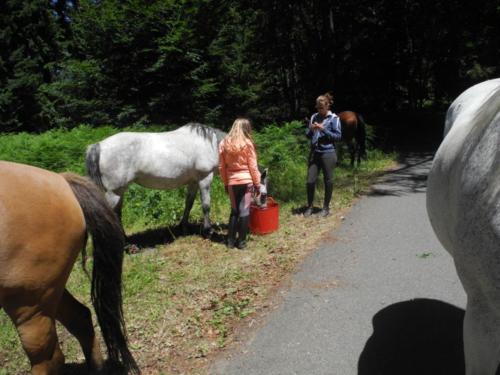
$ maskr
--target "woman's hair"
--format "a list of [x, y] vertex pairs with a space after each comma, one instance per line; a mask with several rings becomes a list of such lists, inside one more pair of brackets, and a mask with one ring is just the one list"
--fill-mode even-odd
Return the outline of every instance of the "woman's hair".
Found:
[[317, 97], [316, 102], [316, 107], [320, 107], [318, 106], [330, 108], [333, 103], [333, 95], [330, 93], [328, 92], [324, 94]]
[[246, 118], [237, 118], [234, 122], [231, 129], [226, 138], [225, 146], [231, 151], [238, 151], [242, 149], [250, 142], [253, 144], [253, 140], [251, 134], [252, 128], [250, 120]]

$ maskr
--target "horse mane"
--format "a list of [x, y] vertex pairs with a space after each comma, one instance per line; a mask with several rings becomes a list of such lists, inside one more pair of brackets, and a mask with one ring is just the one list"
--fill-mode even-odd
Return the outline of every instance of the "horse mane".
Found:
[[190, 128], [189, 129], [192, 131], [196, 133], [204, 138], [208, 140], [212, 140], [214, 135], [215, 135], [217, 140], [217, 144], [218, 144], [225, 138], [226, 134], [226, 133], [217, 128], [213, 128], [203, 124], [194, 122], [191, 122], [183, 126]]

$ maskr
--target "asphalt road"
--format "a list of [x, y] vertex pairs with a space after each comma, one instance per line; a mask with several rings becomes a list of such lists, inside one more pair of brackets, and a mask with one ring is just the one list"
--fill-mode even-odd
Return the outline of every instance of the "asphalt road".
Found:
[[210, 374], [261, 375], [285, 375], [300, 374], [377, 375], [395, 374], [402, 375], [463, 374], [462, 325], [466, 298], [455, 271], [452, 260], [437, 240], [430, 226], [425, 207], [426, 176], [431, 165], [432, 154], [407, 156], [400, 169], [387, 175], [374, 189], [373, 193], [363, 198], [355, 205], [342, 224], [301, 266], [288, 287], [280, 292], [283, 297], [279, 307], [271, 313], [257, 331], [251, 334], [249, 339], [215, 363], [210, 370]]

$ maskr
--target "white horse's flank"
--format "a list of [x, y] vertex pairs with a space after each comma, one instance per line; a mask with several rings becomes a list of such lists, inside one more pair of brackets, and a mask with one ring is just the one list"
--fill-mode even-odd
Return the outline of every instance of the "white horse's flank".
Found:
[[464, 344], [467, 375], [494, 375], [500, 362], [500, 78], [478, 84], [465, 91], [451, 105], [447, 113], [445, 129], [446, 136], [437, 152], [428, 178], [427, 201], [427, 208], [430, 220], [437, 237], [452, 256], [459, 276], [467, 295], [467, 304], [464, 322]]
[[108, 202], [120, 214], [123, 201], [123, 196], [129, 183], [136, 183], [148, 188], [159, 189], [173, 189], [187, 184], [188, 190], [185, 208], [181, 224], [186, 225], [198, 189], [200, 189], [201, 198], [204, 215], [204, 230], [209, 230], [211, 225], [209, 217], [210, 205], [210, 188], [214, 175], [218, 173], [218, 144], [226, 134], [220, 130], [196, 123], [190, 123], [173, 131], [158, 133], [146, 133], [124, 132], [116, 134], [90, 146], [87, 150], [87, 172], [94, 181], [105, 190]]

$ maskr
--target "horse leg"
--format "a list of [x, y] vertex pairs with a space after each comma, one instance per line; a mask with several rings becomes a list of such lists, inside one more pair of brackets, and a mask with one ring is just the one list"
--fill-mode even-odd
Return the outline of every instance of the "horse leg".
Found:
[[352, 141], [348, 143], [348, 148], [350, 156], [350, 165], [352, 169], [354, 167], [355, 157], [355, 146]]
[[125, 188], [113, 191], [106, 191], [105, 196], [107, 201], [120, 219], [121, 221], [122, 212], [123, 198], [126, 188]]
[[180, 224], [184, 235], [188, 234], [188, 225], [189, 215], [191, 210], [197, 193], [198, 187], [197, 183], [192, 183], [188, 185], [187, 189], [187, 193], [184, 212]]
[[92, 322], [91, 313], [89, 309], [78, 301], [66, 290], [65, 290], [58, 308], [56, 319], [62, 323], [71, 334], [77, 338], [82, 348], [87, 364], [92, 371], [100, 371], [103, 367], [103, 359], [101, 354], [99, 342], [95, 334]]
[[199, 181], [199, 185], [203, 212], [204, 216], [203, 237], [210, 236], [212, 231], [210, 219], [210, 205], [211, 201], [210, 194], [210, 190], [211, 184], [213, 180], [213, 173], [211, 173], [203, 179]]
[[357, 156], [357, 166], [359, 167], [361, 163], [361, 150], [360, 145], [357, 141], [356, 144], [355, 152]]
[[338, 162], [339, 164], [343, 161], [344, 153], [344, 143], [346, 142], [340, 142], [335, 145], [336, 147], [336, 153], [338, 158]]
[[5, 310], [15, 324], [23, 347], [30, 361], [32, 375], [54, 375], [59, 374], [61, 369], [64, 364], [64, 357], [58, 343], [54, 319], [48, 316], [41, 314], [36, 314], [27, 319], [21, 314], [22, 308], [17, 311], [11, 311], [7, 306]]
[[500, 338], [493, 333], [498, 329], [499, 321], [490, 310], [490, 305], [486, 303], [479, 303], [480, 299], [474, 300], [469, 298], [467, 305], [464, 321], [464, 346], [466, 370], [467, 375], [483, 374], [488, 375], [494, 375], [497, 369], [499, 363], [500, 347]]

